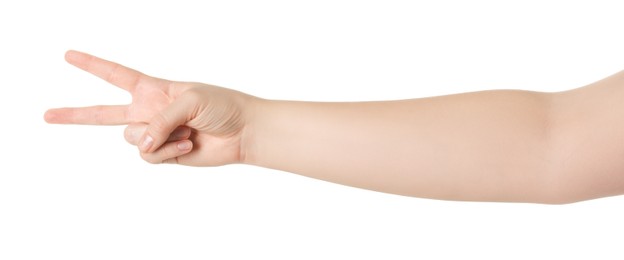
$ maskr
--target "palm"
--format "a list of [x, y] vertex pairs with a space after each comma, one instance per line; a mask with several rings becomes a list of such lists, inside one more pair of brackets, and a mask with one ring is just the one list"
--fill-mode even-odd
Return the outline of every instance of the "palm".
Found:
[[134, 123], [141, 122], [148, 122], [152, 117], [165, 108], [183, 92], [189, 88], [185, 85], [155, 78], [144, 76], [143, 80], [138, 81], [136, 85], [131, 92], [132, 98], [132, 103], [127, 107], [128, 111], [128, 122]]
[[[86, 54], [70, 50], [66, 55], [66, 60], [73, 65], [105, 80], [110, 83], [127, 91], [132, 95], [132, 103], [128, 105], [96, 106], [88, 107], [51, 109], [46, 115], [46, 120], [52, 123], [73, 124], [108, 125], [135, 124], [147, 124], [157, 114], [164, 109], [174, 100], [187, 90], [197, 86], [196, 84], [169, 81], [148, 76], [130, 68]], [[239, 139], [238, 135], [215, 136], [206, 131], [202, 131], [204, 126], [190, 123], [189, 127], [197, 129], [190, 137], [194, 144], [193, 150], [189, 153], [176, 159], [180, 163], [190, 165], [219, 165], [234, 162], [239, 159]]]

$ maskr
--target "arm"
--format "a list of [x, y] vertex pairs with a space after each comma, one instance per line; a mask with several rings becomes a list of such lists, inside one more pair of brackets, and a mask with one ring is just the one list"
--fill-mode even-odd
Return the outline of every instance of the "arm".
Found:
[[501, 90], [470, 93], [429, 98], [382, 102], [326, 103], [276, 101], [260, 100], [244, 143], [246, 153], [245, 162], [256, 165], [305, 175], [311, 177], [373, 190], [420, 197], [457, 200], [500, 201], [540, 201], [551, 197], [549, 181], [553, 176], [552, 148], [549, 136], [550, 105], [553, 94], [522, 91]]
[[68, 52], [66, 58], [70, 63], [130, 92], [134, 103], [124, 106], [105, 106], [53, 109], [46, 113], [46, 121], [54, 123], [103, 124], [129, 124], [125, 133], [126, 140], [139, 147], [140, 154], [146, 161], [154, 163], [164, 162], [198, 166], [210, 166], [234, 163], [245, 163], [287, 171], [343, 184], [392, 193], [436, 199], [560, 203], [620, 194], [624, 191], [623, 164], [616, 159], [623, 153], [624, 110], [617, 97], [623, 97], [624, 77], [621, 73], [583, 88], [559, 93], [545, 93], [506, 90], [478, 92], [399, 101], [339, 103], [298, 102], [265, 100], [231, 90], [197, 83], [176, 82], [153, 78], [117, 64], [82, 53]]
[[486, 91], [399, 101], [346, 103], [324, 103], [277, 101], [261, 101], [254, 120], [250, 122], [249, 141], [244, 142], [247, 163], [296, 173], [333, 182], [380, 191], [419, 197], [454, 200], [534, 202], [543, 203], [566, 203], [620, 194], [624, 193], [624, 101], [624, 71], [584, 87], [556, 93], [546, 93], [511, 90]]

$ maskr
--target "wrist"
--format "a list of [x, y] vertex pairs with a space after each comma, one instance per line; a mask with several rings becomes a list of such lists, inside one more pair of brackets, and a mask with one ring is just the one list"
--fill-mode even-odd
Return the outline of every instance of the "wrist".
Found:
[[258, 138], [258, 128], [260, 128], [263, 120], [261, 119], [262, 115], [266, 116], [266, 107], [273, 101], [251, 96], [244, 102], [244, 125], [240, 134], [240, 146], [239, 163], [244, 164], [256, 164], [257, 161], [256, 146]]

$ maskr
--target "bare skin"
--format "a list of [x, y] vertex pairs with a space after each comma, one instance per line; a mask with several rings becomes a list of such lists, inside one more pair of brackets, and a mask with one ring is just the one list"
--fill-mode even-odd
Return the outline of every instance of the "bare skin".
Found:
[[177, 82], [154, 78], [112, 62], [79, 52], [70, 51], [65, 55], [68, 62], [129, 92], [133, 97], [130, 105], [51, 109], [44, 114], [46, 122], [59, 124], [128, 125], [124, 135], [128, 142], [137, 146], [143, 159], [151, 163], [175, 163], [194, 166], [213, 166], [242, 163], [287, 171], [342, 184], [385, 192], [419, 197], [450, 200], [563, 203], [621, 194], [624, 190], [624, 164], [618, 160], [624, 152], [624, 110], [619, 99], [624, 96], [624, 72], [581, 88], [555, 93], [508, 90], [487, 91], [396, 101], [329, 103], [267, 100], [224, 88], [199, 83]]

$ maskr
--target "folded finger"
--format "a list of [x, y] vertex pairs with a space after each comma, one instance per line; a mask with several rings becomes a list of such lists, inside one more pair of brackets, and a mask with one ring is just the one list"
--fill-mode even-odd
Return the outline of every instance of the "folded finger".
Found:
[[181, 141], [165, 143], [159, 148], [155, 151], [150, 153], [145, 153], [141, 152], [141, 157], [146, 161], [150, 163], [156, 164], [161, 163], [177, 163], [177, 157], [184, 155], [192, 151], [193, 143], [189, 140], [183, 140]]
[[[140, 123], [134, 123], [136, 124], [131, 124], [127, 126], [124, 132], [124, 137], [127, 142], [133, 145], [137, 145], [140, 138], [145, 132], [148, 124]], [[191, 134], [191, 129], [186, 126], [180, 126], [174, 130], [170, 135], [167, 142], [171, 142], [189, 139]]]

